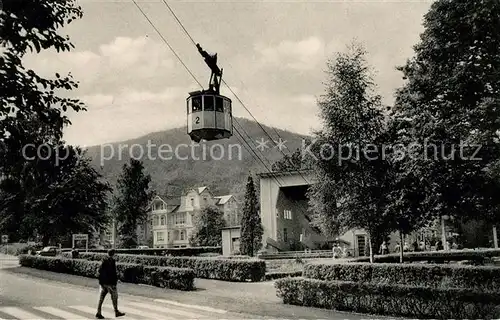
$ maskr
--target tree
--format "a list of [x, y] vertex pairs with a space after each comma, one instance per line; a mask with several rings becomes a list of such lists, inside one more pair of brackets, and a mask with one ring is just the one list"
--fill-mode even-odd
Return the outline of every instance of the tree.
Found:
[[[494, 223], [499, 221], [499, 177], [494, 168], [498, 161], [499, 148], [500, 112], [500, 63], [500, 35], [497, 30], [500, 22], [500, 3], [494, 0], [476, 1], [458, 0], [454, 1], [440, 0], [434, 2], [424, 19], [424, 30], [419, 44], [414, 47], [415, 55], [400, 69], [407, 81], [398, 91], [393, 118], [399, 128], [399, 140], [408, 139], [419, 144], [410, 160], [406, 159], [401, 167], [401, 181], [413, 181], [424, 197], [419, 197], [419, 211], [428, 213], [428, 219], [439, 219], [443, 216], [452, 216], [461, 221], [473, 218], [482, 218]], [[414, 203], [401, 203], [402, 210], [413, 211]]]
[[114, 202], [113, 213], [118, 225], [118, 233], [120, 237], [120, 241], [122, 246], [129, 248], [136, 246], [138, 242], [137, 235], [137, 229], [138, 225], [145, 222], [147, 218], [147, 208], [152, 199], [152, 193], [149, 186], [151, 179], [150, 175], [145, 173], [143, 164], [141, 161], [131, 158], [129, 164], [124, 164], [117, 185], [117, 193], [114, 198]]
[[26, 70], [21, 60], [29, 51], [38, 53], [43, 49], [55, 49], [59, 52], [68, 51], [74, 47], [70, 42], [69, 37], [65, 37], [58, 34], [59, 29], [84, 15], [80, 7], [76, 5], [76, 0], [70, 0], [62, 2], [55, 0], [28, 0], [24, 1], [8, 0], [2, 0], [3, 10], [0, 10], [0, 23], [2, 32], [0, 36], [0, 43], [3, 47], [0, 57], [0, 127], [0, 137], [15, 134], [14, 138], [22, 138], [24, 130], [13, 132], [12, 126], [19, 128], [18, 123], [33, 117], [37, 118], [41, 127], [56, 141], [62, 139], [63, 127], [71, 122], [64, 113], [70, 110], [78, 111], [85, 110], [84, 104], [76, 99], [59, 97], [56, 92], [62, 90], [71, 90], [79, 86], [72, 79], [71, 73], [66, 77], [56, 74], [54, 79], [46, 79], [39, 76], [32, 70]]
[[300, 149], [298, 149], [290, 155], [284, 154], [283, 158], [276, 162], [272, 166], [272, 171], [295, 171], [299, 170], [308, 169], [307, 164], [304, 160]]
[[7, 176], [0, 183], [0, 197], [2, 201], [0, 228], [12, 234], [17, 238], [40, 237], [44, 245], [58, 241], [64, 241], [69, 239], [72, 233], [89, 233], [97, 227], [104, 227], [107, 223], [107, 217], [105, 213], [107, 196], [111, 189], [107, 182], [102, 181], [102, 177], [93, 167], [80, 148], [60, 145], [55, 149], [48, 149], [38, 158], [32, 151], [25, 155], [29, 162], [24, 165], [23, 176], [17, 177]]
[[[99, 180], [101, 176], [90, 170], [87, 164], [75, 161], [80, 154], [78, 149], [64, 144], [61, 140], [64, 126], [71, 124], [66, 114], [70, 109], [77, 112], [85, 109], [83, 103], [75, 99], [60, 97], [61, 91], [69, 91], [77, 87], [70, 74], [64, 77], [56, 73], [53, 79], [42, 78], [32, 70], [26, 70], [21, 60], [29, 51], [38, 53], [43, 49], [55, 49], [59, 51], [69, 51], [73, 46], [68, 38], [58, 34], [59, 29], [82, 17], [81, 8], [75, 5], [76, 1], [72, 0], [62, 2], [54, 0], [43, 1], [37, 0], [18, 1], [12, 0], [3, 0], [0, 12], [0, 23], [1, 27], [0, 42], [2, 46], [0, 58], [0, 139], [2, 146], [0, 153], [1, 194], [2, 200], [0, 226], [19, 237], [28, 237], [32, 235], [32, 227], [38, 224], [45, 225], [47, 229], [38, 228], [44, 241], [47, 242], [70, 231], [68, 227], [54, 228], [60, 219], [67, 221], [70, 228], [85, 229], [85, 223], [99, 223], [100, 204], [106, 188]], [[89, 213], [85, 204], [68, 190], [57, 193], [53, 190], [66, 183], [75, 185], [82, 196], [94, 201], [96, 211]], [[23, 148], [31, 144], [36, 149], [42, 146], [47, 160], [36, 158], [29, 160], [22, 154]], [[55, 151], [65, 149], [70, 152], [64, 166], [59, 166]], [[75, 209], [70, 208], [72, 204], [77, 204], [77, 210], [83, 210], [81, 218], [88, 221], [76, 221], [80, 218], [69, 217]], [[77, 185], [79, 178], [83, 182]], [[54, 156], [47, 156], [51, 151]], [[65, 201], [65, 197], [72, 200]]]
[[325, 93], [318, 101], [323, 122], [323, 129], [315, 133], [315, 139], [310, 146], [310, 154], [315, 174], [318, 182], [311, 187], [309, 192], [310, 204], [315, 214], [315, 222], [326, 234], [335, 235], [354, 228], [363, 229], [368, 233], [368, 243], [370, 250], [370, 259], [373, 263], [373, 246], [372, 239], [376, 234], [386, 233], [385, 199], [384, 188], [387, 181], [385, 174], [389, 165], [379, 154], [381, 145], [381, 137], [384, 131], [384, 117], [382, 112], [381, 97], [373, 93], [375, 87], [366, 62], [366, 52], [362, 45], [353, 42], [346, 53], [339, 53], [334, 60], [330, 60], [327, 65], [328, 80], [326, 84]]
[[[425, 225], [433, 221], [428, 215], [428, 211], [422, 205], [425, 201], [425, 194], [420, 187], [420, 182], [419, 178], [413, 170], [408, 165], [410, 164], [404, 153], [402, 158], [401, 150], [397, 148], [398, 144], [407, 146], [411, 144], [411, 137], [405, 134], [404, 122], [400, 122], [397, 118], [390, 120], [387, 129], [381, 137], [384, 145], [389, 146], [386, 159], [389, 165], [386, 166], [385, 193], [386, 200], [385, 215], [389, 222], [390, 230], [398, 230], [400, 237], [400, 244], [402, 249], [405, 242], [405, 236]], [[400, 250], [400, 262], [403, 263], [404, 250]]]
[[255, 188], [252, 176], [249, 176], [247, 182], [243, 212], [241, 218], [240, 252], [243, 255], [253, 256], [261, 248], [262, 244], [263, 229], [260, 216], [258, 209], [259, 206], [255, 190]]
[[226, 225], [223, 214], [224, 213], [214, 206], [209, 206], [200, 211], [199, 214], [195, 216], [194, 230], [191, 236], [190, 241], [191, 245], [196, 246], [222, 246], [222, 230]]

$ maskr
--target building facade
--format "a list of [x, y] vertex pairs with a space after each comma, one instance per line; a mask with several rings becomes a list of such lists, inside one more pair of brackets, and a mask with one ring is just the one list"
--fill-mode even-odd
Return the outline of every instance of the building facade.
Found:
[[223, 229], [222, 232], [222, 252], [224, 256], [228, 256], [236, 254], [239, 254], [240, 250], [240, 244], [241, 230], [240, 226], [231, 226]]
[[260, 213], [264, 231], [263, 238], [263, 249], [269, 253], [284, 251], [296, 251], [306, 249], [328, 249], [335, 243], [341, 243], [354, 256], [361, 256], [365, 255], [367, 239], [367, 233], [363, 230], [351, 230], [335, 238], [327, 237], [318, 229], [311, 225], [311, 214], [308, 203], [307, 191], [310, 185], [315, 183], [314, 172], [305, 170], [304, 171], [263, 173], [259, 175], [260, 179]]
[[161, 198], [157, 196], [152, 200], [150, 215], [152, 223], [153, 243], [153, 248], [181, 248], [190, 246], [189, 240], [194, 230], [194, 219], [202, 210], [208, 206], [217, 206], [223, 213], [227, 224], [235, 223], [238, 219], [238, 205], [232, 195], [218, 196], [214, 196], [207, 186], [189, 190], [185, 195], [181, 196], [178, 204], [170, 205]]

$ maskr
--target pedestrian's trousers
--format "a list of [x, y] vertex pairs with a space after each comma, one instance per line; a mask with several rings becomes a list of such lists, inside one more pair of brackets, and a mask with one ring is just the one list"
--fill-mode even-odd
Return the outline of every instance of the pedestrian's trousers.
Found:
[[118, 310], [118, 297], [117, 286], [115, 285], [101, 285], [100, 288], [100, 296], [98, 306], [98, 310], [100, 313], [102, 305], [107, 294], [108, 293], [110, 293], [113, 305], [115, 311]]

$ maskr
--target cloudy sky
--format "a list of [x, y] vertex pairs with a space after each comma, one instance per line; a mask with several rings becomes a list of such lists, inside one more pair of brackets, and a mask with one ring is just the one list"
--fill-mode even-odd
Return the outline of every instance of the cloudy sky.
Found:
[[[412, 55], [412, 48], [422, 31], [422, 17], [429, 8], [430, 1], [259, 1], [180, 0], [168, 1], [175, 13], [196, 42], [209, 52], [217, 52], [220, 66], [224, 67], [224, 78], [257, 120], [262, 123], [301, 133], [310, 133], [311, 128], [318, 128], [316, 97], [322, 93], [326, 62], [335, 52], [342, 51], [354, 38], [363, 43], [369, 52], [369, 59], [376, 72], [376, 79], [385, 103], [392, 103], [394, 89], [401, 84], [401, 74], [394, 69]], [[144, 17], [131, 0], [80, 0], [85, 16], [62, 31], [69, 34], [76, 48], [72, 53], [47, 52], [26, 58], [27, 65], [45, 75], [71, 72], [80, 83], [80, 88], [74, 94], [87, 103], [88, 111], [71, 115], [72, 125], [65, 132], [66, 142], [87, 146], [133, 138], [147, 133], [185, 125], [185, 100], [188, 92], [200, 88]], [[211, 73], [202, 58], [161, 0], [136, 0], [140, 6], [200, 82], [206, 87]], [[233, 99], [234, 116], [252, 118], [249, 114], [223, 85], [222, 93]]]

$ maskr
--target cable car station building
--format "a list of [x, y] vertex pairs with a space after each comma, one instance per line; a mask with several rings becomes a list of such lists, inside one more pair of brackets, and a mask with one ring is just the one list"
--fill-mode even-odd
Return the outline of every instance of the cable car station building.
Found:
[[364, 256], [367, 234], [362, 230], [352, 230], [336, 238], [328, 238], [317, 228], [311, 226], [311, 213], [308, 209], [309, 207], [307, 193], [309, 186], [316, 182], [312, 171], [294, 172], [268, 172], [259, 174], [260, 180], [260, 213], [264, 231], [263, 238], [263, 248], [269, 253], [301, 250], [305, 247], [312, 250], [330, 247], [334, 241], [339, 241], [345, 244], [353, 256]]

